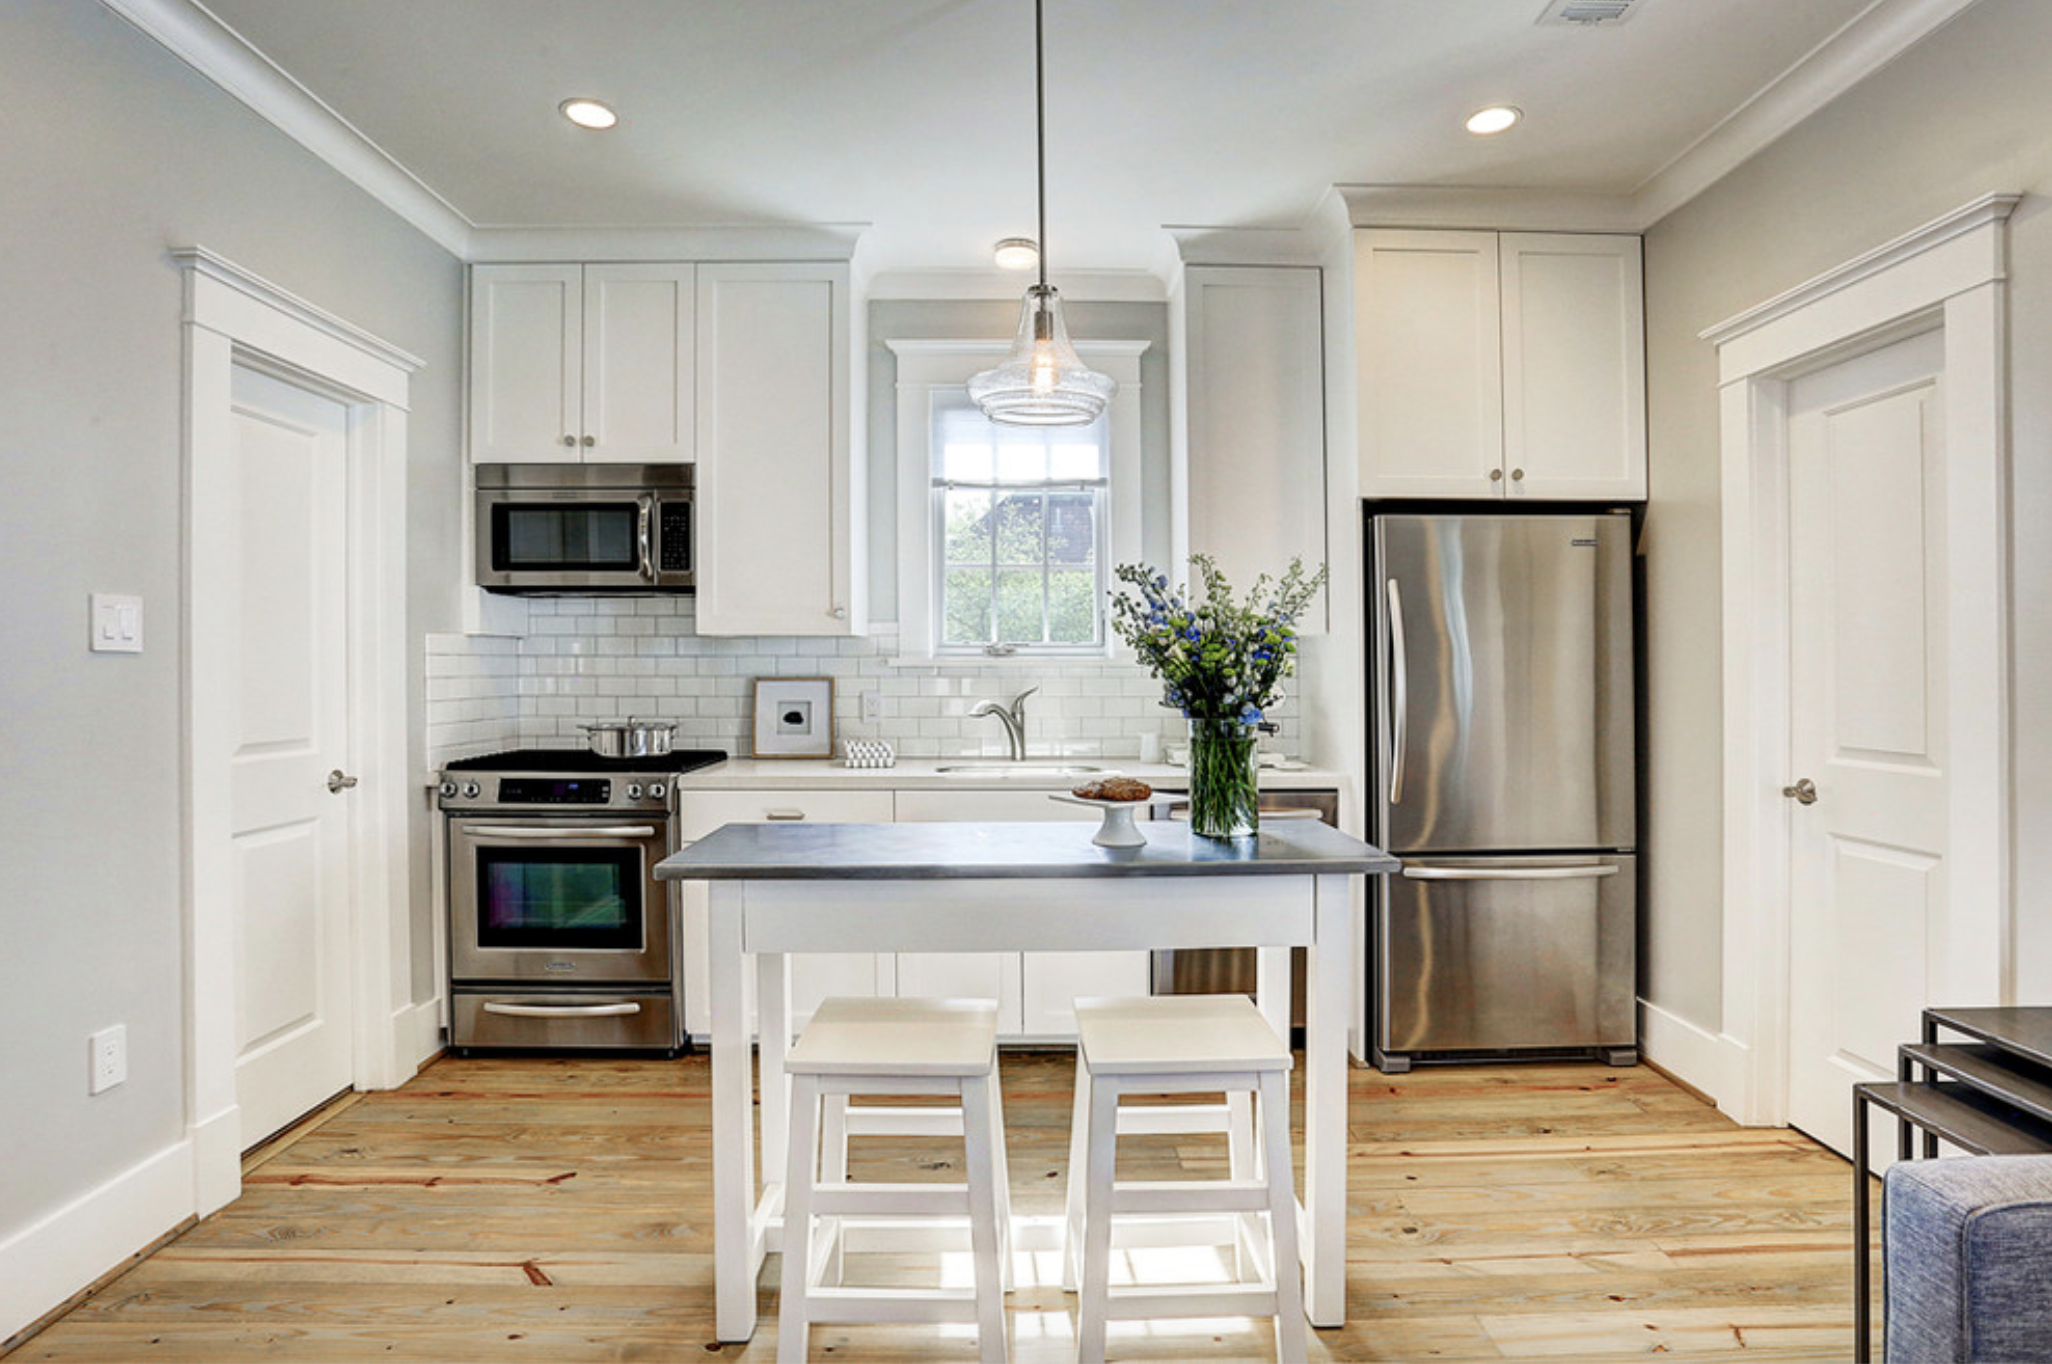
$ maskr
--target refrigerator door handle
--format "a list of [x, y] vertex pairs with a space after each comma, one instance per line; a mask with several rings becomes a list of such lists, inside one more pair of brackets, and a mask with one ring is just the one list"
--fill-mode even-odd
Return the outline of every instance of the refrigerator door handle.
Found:
[[1407, 865], [1402, 868], [1402, 876], [1416, 880], [1473, 881], [1527, 881], [1607, 878], [1618, 874], [1619, 866], [1613, 865], [1542, 867], [1516, 869]]
[[1407, 678], [1407, 655], [1402, 597], [1398, 580], [1390, 577], [1385, 584], [1390, 614], [1390, 636], [1392, 652], [1393, 693], [1390, 774], [1388, 804], [1401, 804], [1406, 763], [1408, 691]]

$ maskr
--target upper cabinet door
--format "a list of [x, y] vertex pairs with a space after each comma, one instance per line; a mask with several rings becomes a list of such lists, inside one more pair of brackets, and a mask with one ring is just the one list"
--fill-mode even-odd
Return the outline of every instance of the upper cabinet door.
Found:
[[[1210, 554], [1230, 582], [1245, 590], [1261, 573], [1279, 577], [1298, 556], [1310, 571], [1326, 563], [1325, 448], [1323, 326], [1320, 270], [1300, 267], [1190, 266], [1183, 275], [1184, 437], [1178, 463], [1183, 478], [1178, 520], [1186, 528], [1187, 543], [1175, 547], [1179, 564], [1191, 553]], [[1298, 625], [1303, 633], [1323, 633], [1326, 609], [1321, 599]]]
[[690, 264], [611, 264], [584, 266], [582, 421], [579, 444], [586, 462], [651, 464], [691, 462], [695, 449], [695, 267]]
[[576, 265], [481, 265], [472, 268], [469, 349], [469, 447], [473, 462], [578, 462], [581, 458], [583, 336], [582, 268]]
[[1491, 232], [1366, 230], [1356, 233], [1356, 316], [1362, 497], [1497, 497], [1502, 476], [1502, 406], [1497, 233]]
[[1646, 495], [1646, 441], [1641, 240], [1635, 236], [1504, 233], [1500, 240], [1503, 338], [1504, 463], [1507, 496], [1554, 499], [1599, 498], [1643, 499]]
[[860, 474], [852, 449], [851, 289], [848, 267], [831, 264], [701, 265], [698, 280], [697, 628], [700, 634], [826, 635], [857, 634], [866, 628], [860, 573], [866, 566]]

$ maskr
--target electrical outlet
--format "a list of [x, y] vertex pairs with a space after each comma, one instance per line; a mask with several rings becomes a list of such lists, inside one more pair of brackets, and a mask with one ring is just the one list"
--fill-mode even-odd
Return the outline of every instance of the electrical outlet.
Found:
[[126, 1034], [125, 1025], [115, 1025], [89, 1036], [89, 1095], [97, 1095], [125, 1082], [127, 1073]]
[[876, 723], [881, 721], [883, 709], [881, 691], [871, 689], [861, 693], [861, 720], [866, 723]]

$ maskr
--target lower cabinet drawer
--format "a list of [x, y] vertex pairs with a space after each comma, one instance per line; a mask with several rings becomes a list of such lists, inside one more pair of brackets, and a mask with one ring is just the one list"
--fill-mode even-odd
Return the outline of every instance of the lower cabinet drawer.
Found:
[[465, 989], [453, 990], [451, 1044], [455, 1047], [676, 1049], [682, 1041], [670, 992], [629, 991], [576, 993]]

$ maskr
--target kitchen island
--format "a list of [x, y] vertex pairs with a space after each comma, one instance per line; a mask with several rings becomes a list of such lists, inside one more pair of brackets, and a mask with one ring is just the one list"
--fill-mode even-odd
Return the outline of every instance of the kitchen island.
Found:
[[[756, 1283], [764, 1255], [781, 1246], [781, 1183], [789, 1117], [784, 1061], [791, 1040], [788, 954], [795, 952], [967, 952], [1253, 946], [1261, 950], [1263, 1006], [1273, 1019], [1287, 988], [1288, 948], [1307, 947], [1303, 1225], [1306, 1314], [1314, 1326], [1343, 1324], [1348, 988], [1357, 950], [1349, 877], [1396, 870], [1396, 860], [1339, 830], [1306, 820], [1273, 823], [1252, 839], [1217, 841], [1194, 837], [1185, 824], [1144, 823], [1145, 846], [1113, 849], [1092, 844], [1088, 826], [1054, 823], [728, 824], [658, 865], [658, 879], [709, 881], [716, 1333], [724, 1343], [748, 1340], [757, 1322]], [[754, 957], [761, 1020], [759, 1105], [753, 1101], [746, 988], [748, 958]], [[752, 1127], [758, 1110], [764, 1179], [758, 1187]]]

